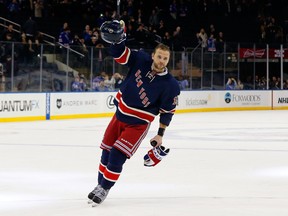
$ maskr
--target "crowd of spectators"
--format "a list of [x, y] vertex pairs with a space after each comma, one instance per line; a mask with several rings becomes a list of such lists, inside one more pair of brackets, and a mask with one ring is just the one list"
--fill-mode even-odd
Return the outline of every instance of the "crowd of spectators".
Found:
[[[268, 81], [266, 76], [255, 75], [255, 78], [252, 78], [245, 81], [245, 83], [242, 83], [241, 80], [233, 77], [228, 77], [225, 87], [225, 90], [243, 90], [241, 89], [248, 90], [254, 90], [252, 89], [259, 90], [265, 90], [269, 89], [274, 90], [278, 90], [282, 89], [281, 86], [281, 77], [277, 76], [271, 76], [271, 78], [268, 78]], [[288, 79], [283, 81], [283, 89], [288, 89]]]
[[111, 91], [118, 90], [124, 80], [124, 76], [119, 73], [114, 73], [113, 75], [109, 76], [106, 72], [102, 71], [100, 74], [95, 77], [94, 78], [92, 82], [92, 91]]
[[[60, 26], [65, 22], [70, 24], [69, 28], [72, 36], [77, 35], [81, 37], [83, 27], [89, 25], [93, 29], [99, 29], [99, 27], [104, 21], [115, 18], [120, 18], [124, 20], [127, 26], [127, 32], [128, 40], [133, 45], [138, 46], [153, 47], [155, 40], [161, 40], [177, 50], [183, 47], [192, 46], [198, 43], [198, 38], [194, 36], [202, 29], [207, 33], [207, 41], [212, 35], [216, 41], [219, 37], [220, 32], [224, 33], [227, 41], [237, 41], [275, 43], [280, 43], [285, 41], [287, 32], [285, 20], [288, 19], [287, 10], [288, 3], [284, 0], [275, 1], [269, 0], [262, 1], [250, 0], [243, 1], [235, 0], [163, 0], [151, 2], [142, 0], [138, 1], [134, 0], [122, 0], [120, 6], [120, 15], [117, 15], [118, 8], [115, 0], [89, 0], [85, 1], [77, 0], [38, 0], [34, 1], [30, 0], [0, 0], [0, 12], [1, 16], [24, 26], [24, 21], [32, 16], [37, 24], [39, 30], [58, 38]], [[213, 26], [214, 30], [209, 27]]]
[[80, 74], [75, 75], [74, 80], [71, 84], [71, 91], [74, 92], [94, 91], [98, 92], [109, 91], [114, 91], [119, 89], [121, 85], [125, 78], [124, 76], [117, 72], [112, 75], [107, 74], [105, 71], [102, 71], [92, 79], [92, 84], [90, 88], [88, 86], [87, 81], [84, 75], [82, 74], [78, 75]]

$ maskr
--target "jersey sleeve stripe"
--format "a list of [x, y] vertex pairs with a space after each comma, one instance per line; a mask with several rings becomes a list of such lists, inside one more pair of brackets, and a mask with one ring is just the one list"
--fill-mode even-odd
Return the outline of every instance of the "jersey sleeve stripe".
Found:
[[115, 98], [119, 104], [120, 101], [121, 96], [122, 98], [122, 92], [119, 90], [116, 95]]
[[169, 111], [162, 109], [161, 108], [159, 112], [162, 113], [170, 113], [174, 114], [176, 110], [176, 109], [169, 110]]
[[117, 63], [121, 64], [123, 65], [128, 63], [126, 62], [128, 62], [131, 51], [128, 47], [125, 47], [125, 49], [121, 56], [117, 58], [114, 58]]

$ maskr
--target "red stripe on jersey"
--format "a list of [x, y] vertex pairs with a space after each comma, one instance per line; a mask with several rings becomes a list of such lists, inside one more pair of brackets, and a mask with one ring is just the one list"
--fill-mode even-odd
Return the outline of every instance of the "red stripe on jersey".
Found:
[[120, 173], [113, 172], [108, 169], [106, 169], [104, 173], [104, 178], [110, 181], [115, 182], [117, 181], [120, 175]]
[[155, 115], [152, 114], [144, 111], [129, 107], [125, 103], [122, 99], [122, 94], [119, 90], [116, 96], [116, 100], [118, 101], [118, 105], [119, 109], [123, 114], [136, 117], [147, 122], [152, 122], [154, 120], [155, 116]]
[[114, 58], [117, 63], [122, 64], [126, 64], [128, 61], [130, 54], [131, 51], [130, 50], [128, 47], [125, 47], [125, 49], [121, 56], [117, 58]]
[[106, 165], [105, 167], [101, 162], [99, 165], [99, 171], [102, 175], [105, 171], [106, 169]]
[[122, 99], [121, 97], [118, 106], [119, 109], [123, 114], [136, 117], [147, 122], [152, 122], [154, 120], [155, 116], [153, 114], [140, 110], [133, 108], [130, 107], [126, 105]]

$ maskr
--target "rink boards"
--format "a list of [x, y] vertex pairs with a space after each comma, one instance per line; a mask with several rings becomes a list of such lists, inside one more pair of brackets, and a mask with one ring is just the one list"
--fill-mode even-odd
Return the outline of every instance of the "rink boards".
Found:
[[[112, 101], [117, 92], [88, 92], [74, 93], [0, 93], [0, 122], [22, 121], [41, 120], [67, 119], [80, 118], [91, 118], [112, 116], [116, 109]], [[269, 110], [288, 109], [288, 90], [264, 91], [241, 91], [182, 91], [178, 98], [177, 113], [198, 112], [221, 111], [250, 110]]]

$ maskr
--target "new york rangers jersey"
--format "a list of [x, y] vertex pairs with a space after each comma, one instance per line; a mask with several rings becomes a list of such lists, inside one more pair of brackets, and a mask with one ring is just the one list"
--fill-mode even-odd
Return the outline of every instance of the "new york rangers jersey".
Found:
[[168, 126], [175, 111], [177, 102], [177, 97], [180, 93], [179, 85], [175, 78], [169, 73], [167, 68], [161, 73], [154, 73], [151, 68], [153, 61], [151, 55], [143, 51], [132, 50], [125, 46], [124, 42], [110, 46], [110, 53], [119, 64], [127, 65], [129, 69], [128, 73], [115, 98], [114, 102], [117, 108], [116, 113], [117, 119], [128, 124], [146, 124], [152, 122], [156, 116], [160, 113], [160, 123]]

